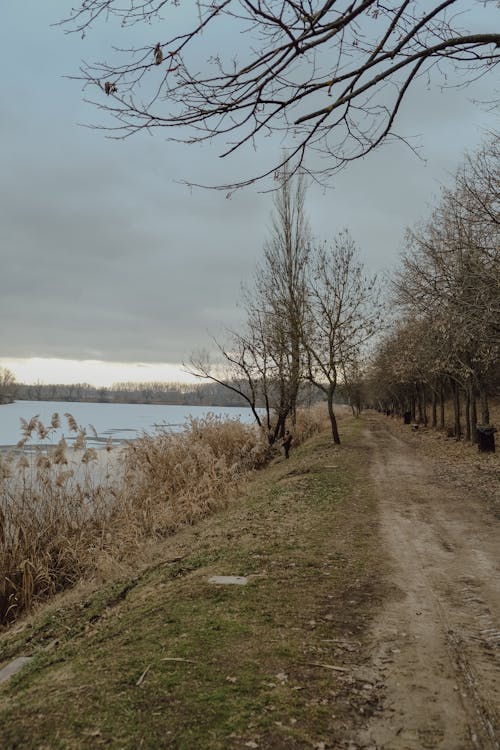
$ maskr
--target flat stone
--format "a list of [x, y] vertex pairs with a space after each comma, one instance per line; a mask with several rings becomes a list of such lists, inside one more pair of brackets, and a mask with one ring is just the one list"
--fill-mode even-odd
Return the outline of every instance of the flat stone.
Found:
[[246, 585], [248, 581], [248, 578], [241, 576], [213, 576], [208, 579], [209, 583], [221, 585]]
[[21, 656], [15, 659], [0, 670], [0, 683], [4, 682], [16, 673], [26, 664], [31, 661], [32, 657]]

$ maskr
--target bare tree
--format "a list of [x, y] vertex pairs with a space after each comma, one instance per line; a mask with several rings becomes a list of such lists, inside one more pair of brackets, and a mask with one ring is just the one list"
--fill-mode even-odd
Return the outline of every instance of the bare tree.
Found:
[[246, 321], [241, 332], [228, 331], [226, 346], [214, 341], [224, 367], [214, 367], [206, 354], [191, 359], [190, 372], [200, 377], [222, 384], [241, 395], [252, 409], [257, 422], [261, 426], [261, 418], [256, 405], [264, 408], [268, 433], [271, 442], [284, 435], [286, 422], [289, 417], [294, 424], [300, 387], [304, 374], [303, 337], [302, 333], [306, 300], [306, 274], [310, 249], [308, 225], [305, 214], [305, 179], [300, 175], [290, 176], [285, 167], [281, 176], [279, 189], [274, 193], [271, 235], [264, 247], [263, 260], [257, 268], [252, 287], [242, 289], [243, 307], [246, 313]]
[[362, 348], [378, 329], [379, 313], [373, 294], [376, 279], [365, 277], [356, 246], [348, 231], [344, 230], [337, 236], [332, 247], [321, 246], [316, 250], [312, 263], [308, 286], [307, 322], [304, 328], [303, 344], [307, 359], [307, 378], [319, 388], [326, 396], [334, 444], [341, 444], [333, 406], [335, 393], [339, 382], [339, 374], [349, 371], [356, 361]]
[[426, 423], [424, 391], [430, 389], [432, 396], [432, 425], [437, 427], [437, 400], [440, 404], [440, 426], [444, 427], [444, 397], [446, 393], [452, 398], [454, 414], [454, 432], [457, 439], [462, 437], [463, 404], [465, 404], [465, 439], [476, 441], [477, 397], [481, 399], [483, 425], [489, 422], [488, 398], [498, 380], [498, 364], [500, 353], [500, 233], [500, 182], [498, 137], [493, 135], [474, 156], [468, 156], [458, 172], [453, 186], [442, 191], [441, 200], [433, 212], [429, 222], [408, 232], [407, 245], [401, 268], [394, 276], [395, 302], [402, 313], [404, 336], [408, 346], [399, 348], [406, 370], [405, 378], [395, 377], [400, 386], [407, 380], [413, 381], [407, 396], [413, 416], [416, 398]]
[[284, 168], [280, 175], [280, 185], [273, 197], [274, 206], [271, 235], [264, 247], [264, 258], [256, 273], [254, 289], [247, 294], [247, 306], [254, 321], [254, 328], [263, 328], [267, 341], [267, 349], [274, 361], [281, 383], [280, 432], [284, 432], [285, 419], [289, 415], [294, 423], [300, 384], [303, 376], [302, 335], [306, 301], [306, 275], [310, 252], [310, 231], [305, 212], [306, 181], [302, 173], [291, 177], [288, 169]]
[[11, 403], [15, 397], [16, 389], [16, 379], [14, 374], [8, 368], [0, 367], [0, 404]]
[[402, 369], [401, 364], [405, 363], [404, 354], [404, 324], [400, 321], [396, 321], [390, 331], [380, 340], [371, 357], [366, 377], [366, 388], [372, 404], [381, 411], [385, 411], [389, 415], [397, 414], [401, 416], [408, 409], [410, 385], [406, 370]]
[[350, 358], [341, 363], [342, 394], [351, 407], [352, 412], [355, 417], [359, 416], [362, 410], [365, 393], [364, 382], [364, 372], [360, 355], [361, 354], [353, 352]]
[[494, 137], [479, 150], [476, 158], [468, 157], [458, 173], [454, 187], [443, 190], [441, 200], [428, 224], [410, 231], [407, 238], [408, 248], [403, 258], [402, 268], [395, 276], [396, 300], [406, 315], [428, 321], [428, 329], [438, 343], [434, 357], [439, 363], [437, 368], [453, 382], [455, 413], [455, 433], [460, 436], [460, 388], [464, 392], [466, 400], [466, 437], [474, 439], [476, 426], [476, 394], [480, 395], [482, 406], [482, 423], [489, 423], [488, 391], [497, 368], [500, 351], [500, 182], [498, 138]]
[[[291, 174], [300, 168], [325, 180], [352, 160], [367, 154], [389, 137], [399, 137], [394, 129], [401, 105], [417, 78], [445, 85], [467, 85], [493, 70], [500, 60], [500, 34], [492, 29], [491, 16], [497, 0], [470, 2], [455, 0], [431, 3], [420, 0], [334, 0], [237, 0], [195, 1], [181, 5], [178, 0], [79, 0], [70, 17], [61, 23], [68, 29], [85, 35], [98, 21], [118, 18], [120, 35], [126, 37], [126, 43], [116, 43], [110, 59], [82, 65], [80, 77], [86, 86], [94, 89], [94, 103], [115, 118], [115, 124], [107, 127], [119, 138], [143, 129], [172, 129], [171, 139], [192, 143], [215, 139], [222, 142], [222, 157], [277, 131], [288, 152], [281, 163], [236, 184], [220, 186], [229, 189], [272, 175], [287, 162]], [[136, 25], [162, 38], [131, 48], [127, 27]], [[321, 157], [320, 165], [306, 157], [313, 151]]]
[[187, 371], [201, 379], [210, 381], [224, 387], [242, 398], [251, 410], [258, 426], [262, 427], [261, 417], [258, 410], [259, 401], [262, 391], [262, 382], [260, 377], [259, 358], [251, 344], [242, 336], [232, 331], [230, 346], [225, 346], [214, 340], [215, 345], [219, 353], [219, 362], [213, 363], [208, 352], [200, 352], [191, 356], [190, 364], [186, 367]]

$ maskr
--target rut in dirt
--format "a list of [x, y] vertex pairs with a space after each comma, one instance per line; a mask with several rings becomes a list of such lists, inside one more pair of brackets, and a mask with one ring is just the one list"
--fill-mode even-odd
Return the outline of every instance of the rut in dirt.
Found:
[[375, 621], [371, 636], [372, 665], [379, 675], [381, 708], [358, 738], [356, 746], [381, 750], [420, 750], [425, 747], [446, 750], [500, 750], [500, 524], [484, 507], [480, 497], [453, 488], [433, 476], [432, 470], [414, 448], [390, 432], [383, 419], [373, 416], [364, 437], [372, 451], [372, 478], [379, 497], [381, 535], [390, 563], [393, 595]]

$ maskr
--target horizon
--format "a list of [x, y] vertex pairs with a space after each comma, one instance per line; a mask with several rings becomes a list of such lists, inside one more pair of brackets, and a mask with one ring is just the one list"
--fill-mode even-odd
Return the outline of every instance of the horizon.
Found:
[[160, 363], [146, 363], [106, 362], [102, 360], [68, 360], [60, 358], [35, 358], [15, 359], [0, 358], [0, 366], [8, 369], [13, 373], [18, 384], [27, 385], [61, 385], [86, 384], [96, 388], [110, 388], [119, 383], [148, 383], [157, 382], [166, 383], [193, 384], [199, 382], [198, 378], [184, 370], [182, 364]]

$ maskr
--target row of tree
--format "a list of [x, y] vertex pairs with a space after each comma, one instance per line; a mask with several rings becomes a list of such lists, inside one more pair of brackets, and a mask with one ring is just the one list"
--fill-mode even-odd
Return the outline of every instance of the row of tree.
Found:
[[29, 384], [17, 383], [12, 372], [0, 370], [0, 403], [10, 403], [15, 399], [22, 400], [80, 402], [121, 403], [141, 403], [181, 405], [228, 406], [246, 406], [245, 400], [239, 395], [216, 383], [190, 383], [136, 382], [117, 383], [109, 387], [98, 388], [87, 383], [59, 384]]
[[[214, 361], [206, 351], [191, 358], [191, 371], [200, 377], [221, 384], [242, 396], [253, 411], [258, 424], [267, 428], [271, 443], [285, 434], [287, 419], [294, 423], [298, 404], [316, 390], [327, 400], [334, 443], [340, 444], [340, 438], [333, 406], [340, 382], [352, 390], [359, 377], [360, 359], [365, 346], [378, 328], [380, 317], [380, 308], [375, 295], [375, 278], [366, 277], [355, 243], [347, 230], [340, 232], [331, 244], [314, 241], [305, 214], [306, 184], [303, 175], [292, 175], [285, 168], [280, 175], [280, 184], [274, 195], [274, 207], [271, 234], [264, 247], [263, 258], [255, 273], [252, 286], [242, 289], [242, 304], [246, 321], [241, 331], [227, 331], [226, 343], [215, 341], [219, 357]], [[264, 407], [264, 418], [257, 409], [261, 403]]]
[[455, 436], [477, 441], [477, 422], [489, 425], [489, 398], [500, 391], [500, 142], [496, 135], [489, 138], [477, 153], [465, 159], [452, 187], [442, 190], [441, 198], [427, 222], [408, 231], [402, 263], [393, 280], [394, 300], [398, 313], [397, 319], [378, 347], [369, 372], [369, 392], [373, 401], [382, 409], [399, 413], [410, 411], [413, 420], [427, 424], [429, 417], [433, 427], [445, 427], [445, 400], [453, 401], [454, 429]]

